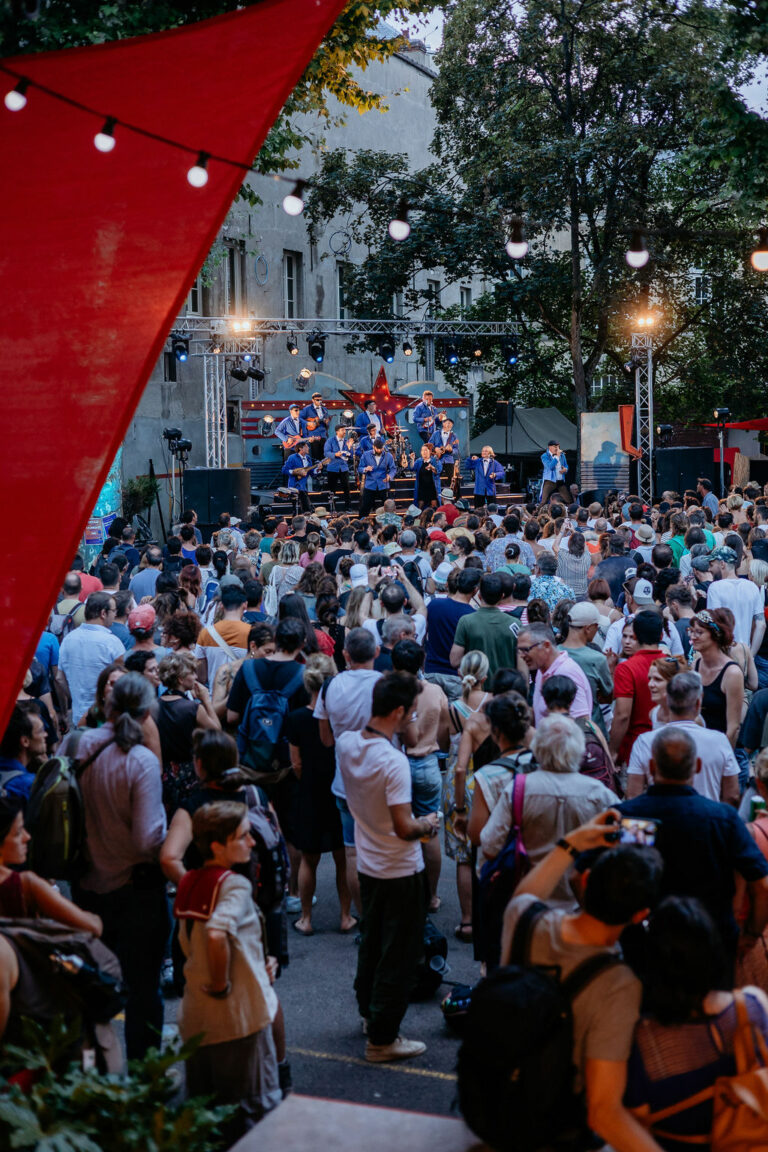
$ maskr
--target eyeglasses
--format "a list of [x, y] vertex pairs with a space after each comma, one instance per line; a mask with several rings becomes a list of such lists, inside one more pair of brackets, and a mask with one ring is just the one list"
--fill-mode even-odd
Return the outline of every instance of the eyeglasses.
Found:
[[525, 656], [536, 647], [545, 642], [543, 641], [538, 641], [528, 646], [518, 646], [518, 654]]

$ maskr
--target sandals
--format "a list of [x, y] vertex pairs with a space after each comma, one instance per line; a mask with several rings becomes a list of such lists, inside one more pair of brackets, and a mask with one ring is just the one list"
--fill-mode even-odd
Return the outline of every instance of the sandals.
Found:
[[454, 929], [454, 935], [457, 940], [466, 943], [472, 943], [473, 937], [472, 924], [463, 922]]
[[299, 934], [306, 937], [314, 935], [314, 929], [310, 928], [309, 931], [299, 927], [300, 920], [298, 920], [292, 923], [293, 929]]

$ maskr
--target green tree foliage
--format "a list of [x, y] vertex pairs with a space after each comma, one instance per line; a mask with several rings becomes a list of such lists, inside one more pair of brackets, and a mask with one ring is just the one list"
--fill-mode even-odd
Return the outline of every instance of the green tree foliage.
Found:
[[[513, 5], [504, 0], [455, 0], [449, 7], [433, 97], [438, 123], [433, 147], [437, 163], [410, 175], [403, 156], [329, 154], [308, 212], [316, 235], [331, 216], [347, 213], [347, 228], [370, 255], [349, 277], [349, 309], [361, 315], [390, 315], [392, 291], [401, 291], [415, 318], [427, 304], [425, 291], [413, 288], [413, 273], [440, 268], [445, 282], [458, 282], [474, 274], [486, 280], [486, 291], [473, 311], [477, 318], [515, 320], [522, 326], [521, 363], [510, 370], [495, 355], [490, 364], [486, 404], [498, 393], [522, 402], [571, 402], [576, 413], [590, 407], [593, 378], [610, 370], [617, 382], [602, 404], [632, 397], [632, 376], [625, 368], [636, 316], [648, 294], [656, 316], [658, 403], [662, 414], [701, 417], [715, 400], [749, 412], [762, 396], [768, 358], [758, 337], [768, 319], [763, 281], [745, 265], [756, 215], [753, 192], [740, 191], [737, 160], [722, 158], [734, 139], [733, 125], [719, 110], [744, 110], [736, 91], [748, 76], [749, 56], [736, 45], [730, 13], [716, 5], [674, 4], [671, 0], [530, 0]], [[397, 245], [386, 237], [386, 222], [401, 194], [411, 202], [413, 230], [408, 241]], [[639, 273], [628, 268], [624, 256], [634, 224], [648, 227], [651, 262]], [[524, 262], [513, 262], [504, 254], [512, 217], [524, 216], [532, 249]]]
[[[334, 116], [329, 98], [333, 98], [344, 108], [363, 112], [386, 107], [381, 96], [363, 86], [360, 75], [372, 61], [383, 61], [403, 47], [403, 39], [382, 36], [379, 23], [396, 14], [399, 24], [405, 18], [423, 16], [436, 6], [437, 0], [350, 0], [309, 64], [265, 142], [257, 161], [260, 170], [270, 172], [298, 167], [294, 153], [311, 140], [299, 117], [307, 113], [329, 124]], [[0, 5], [0, 56], [100, 43], [164, 30], [196, 22], [249, 5], [239, 0], [118, 0], [96, 5], [90, 0], [38, 0], [37, 6], [16, 0]], [[243, 196], [255, 203], [253, 192], [244, 185]], [[35, 9], [31, 18], [27, 8]]]

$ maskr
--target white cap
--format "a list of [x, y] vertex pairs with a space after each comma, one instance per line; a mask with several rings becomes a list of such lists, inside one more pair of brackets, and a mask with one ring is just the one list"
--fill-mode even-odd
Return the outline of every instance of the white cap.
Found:
[[453, 569], [453, 565], [450, 563], [445, 561], [440, 563], [433, 573], [433, 578], [436, 585], [445, 585]]
[[368, 586], [369, 582], [367, 565], [359, 564], [354, 564], [350, 571], [350, 577], [352, 588]]

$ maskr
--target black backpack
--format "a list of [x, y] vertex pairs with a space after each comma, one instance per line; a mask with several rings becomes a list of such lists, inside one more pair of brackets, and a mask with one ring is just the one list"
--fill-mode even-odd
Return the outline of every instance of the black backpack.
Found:
[[[263, 805], [257, 791], [253, 789], [248, 801], [248, 813], [251, 835], [255, 842], [249, 861], [245, 864], [235, 866], [233, 870], [245, 876], [251, 883], [254, 901], [265, 915], [274, 910], [283, 900], [290, 874], [290, 866], [285, 841], [274, 813], [268, 806]], [[255, 800], [252, 792], [256, 792]]]
[[548, 907], [538, 901], [527, 907], [520, 917], [514, 934], [511, 964], [488, 975], [472, 991], [458, 1057], [458, 1099], [463, 1116], [470, 1129], [496, 1152], [532, 1152], [552, 1145], [562, 1152], [590, 1147], [583, 1094], [574, 1090], [572, 999], [599, 974], [622, 961], [617, 954], [606, 952], [583, 961], [565, 980], [559, 980], [559, 970], [526, 964], [535, 923]]
[[407, 579], [421, 596], [424, 597], [424, 585], [420, 569], [415, 560], [411, 559], [404, 562], [400, 562]]
[[409, 996], [411, 1003], [431, 999], [442, 983], [448, 969], [447, 960], [448, 943], [445, 936], [434, 924], [429, 917], [426, 918], [424, 932], [424, 953], [417, 967], [416, 979]]

